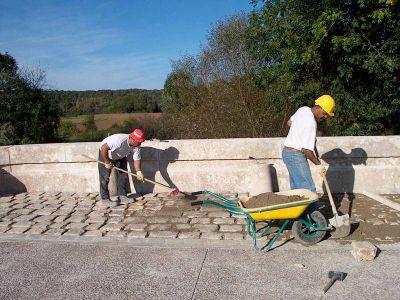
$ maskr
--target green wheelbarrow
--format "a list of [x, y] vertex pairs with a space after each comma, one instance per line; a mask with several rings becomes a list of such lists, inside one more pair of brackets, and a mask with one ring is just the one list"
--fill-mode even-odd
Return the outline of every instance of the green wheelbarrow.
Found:
[[[233, 215], [242, 215], [246, 217], [248, 234], [252, 237], [254, 247], [257, 251], [264, 252], [269, 251], [275, 242], [291, 221], [292, 225], [291, 230], [294, 238], [302, 244], [307, 245], [315, 244], [322, 240], [325, 236], [327, 231], [331, 230], [331, 227], [327, 226], [327, 221], [323, 214], [317, 210], [310, 212], [307, 211], [308, 206], [318, 200], [318, 196], [314, 193], [305, 189], [297, 189], [293, 190], [275, 193], [278, 195], [292, 196], [294, 195], [301, 196], [304, 200], [279, 204], [256, 208], [247, 209], [245, 204], [251, 197], [244, 198], [238, 201], [234, 201], [212, 192], [206, 190], [192, 193], [193, 196], [204, 194], [214, 197], [214, 199], [208, 199], [197, 201], [193, 201], [190, 205], [213, 205], [222, 208]], [[257, 242], [260, 238], [265, 237], [274, 225], [280, 229], [268, 240], [266, 244], [260, 247]], [[267, 226], [257, 229], [257, 224], [261, 222], [267, 222]]]

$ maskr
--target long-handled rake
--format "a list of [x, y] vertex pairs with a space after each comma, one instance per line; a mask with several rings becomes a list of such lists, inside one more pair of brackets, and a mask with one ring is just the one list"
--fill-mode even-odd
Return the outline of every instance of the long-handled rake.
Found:
[[[144, 178], [144, 182], [145, 181], [171, 189], [170, 195], [174, 197], [179, 195], [180, 193], [185, 194], [185, 193], [180, 192], [178, 188], [173, 188], [165, 184], [150, 180], [151, 179]], [[113, 168], [117, 170], [125, 173], [131, 175], [135, 176], [137, 179], [137, 175], [133, 173], [128, 171], [114, 166]], [[90, 157], [86, 155], [81, 155], [84, 157], [90, 160], [90, 161], [94, 161], [104, 165], [106, 165], [107, 164], [94, 158]]]

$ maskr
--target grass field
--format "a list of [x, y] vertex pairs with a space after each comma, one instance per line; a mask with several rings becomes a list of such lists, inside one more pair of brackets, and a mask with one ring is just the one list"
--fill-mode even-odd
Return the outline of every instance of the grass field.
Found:
[[[161, 117], [162, 113], [115, 113], [113, 114], [98, 114], [94, 115], [95, 123], [97, 128], [101, 130], [101, 129], [105, 129], [110, 128], [114, 123], [119, 125], [128, 120], [133, 118], [139, 121], [145, 119], [157, 119]], [[81, 115], [76, 117], [69, 117], [61, 118], [61, 123], [71, 122], [77, 126], [79, 130], [84, 130], [84, 125], [83, 125], [86, 115]]]

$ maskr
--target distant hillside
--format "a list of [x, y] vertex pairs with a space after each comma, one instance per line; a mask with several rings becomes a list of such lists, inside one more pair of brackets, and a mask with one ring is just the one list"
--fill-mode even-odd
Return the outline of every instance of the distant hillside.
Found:
[[110, 90], [88, 91], [46, 91], [46, 94], [57, 102], [62, 116], [73, 116], [87, 114], [116, 113], [149, 112], [160, 112], [160, 105], [162, 90], [124, 89], [126, 90]]

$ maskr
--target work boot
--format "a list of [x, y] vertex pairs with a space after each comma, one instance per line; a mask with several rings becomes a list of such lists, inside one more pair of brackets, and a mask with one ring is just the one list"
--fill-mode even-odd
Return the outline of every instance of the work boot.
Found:
[[104, 199], [101, 199], [101, 203], [103, 206], [110, 207], [114, 207], [118, 204], [117, 203], [112, 201], [108, 198]]
[[123, 204], [127, 204], [135, 202], [133, 201], [135, 200], [126, 196], [120, 195], [122, 196], [119, 196], [120, 203]]

